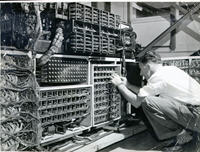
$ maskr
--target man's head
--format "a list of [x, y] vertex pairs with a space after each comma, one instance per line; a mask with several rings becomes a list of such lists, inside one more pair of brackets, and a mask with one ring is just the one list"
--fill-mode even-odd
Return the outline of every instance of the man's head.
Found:
[[149, 51], [147, 52], [141, 57], [137, 59], [139, 63], [139, 65], [141, 72], [140, 70], [140, 75], [145, 77], [146, 80], [148, 80], [155, 71], [156, 71], [157, 67], [161, 65], [161, 58], [159, 54], [158, 56], [158, 54], [154, 52]]

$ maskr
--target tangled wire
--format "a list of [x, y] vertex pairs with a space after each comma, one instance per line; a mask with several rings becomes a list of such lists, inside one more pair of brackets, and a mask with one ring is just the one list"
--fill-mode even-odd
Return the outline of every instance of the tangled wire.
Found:
[[37, 87], [37, 83], [32, 71], [32, 66], [29, 58], [23, 56], [24, 61], [16, 56], [12, 55], [3, 55], [1, 64], [0, 87], [0, 102], [1, 106], [0, 107], [1, 113], [0, 117], [1, 125], [1, 132], [0, 136], [1, 144], [1, 150], [6, 151], [28, 150], [35, 149], [39, 144], [39, 136], [38, 138], [39, 132], [38, 128], [39, 123], [37, 110], [38, 108], [38, 96], [36, 88]]

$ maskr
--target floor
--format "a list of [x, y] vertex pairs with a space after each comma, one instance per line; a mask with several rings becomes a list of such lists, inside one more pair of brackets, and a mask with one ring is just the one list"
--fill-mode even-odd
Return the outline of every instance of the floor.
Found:
[[[164, 150], [153, 150], [156, 149], [161, 149], [159, 148], [160, 146], [158, 145], [162, 145], [162, 143], [155, 140], [148, 131], [146, 131], [139, 134], [133, 136], [127, 139], [112, 145], [99, 151], [100, 152], [145, 152], [143, 151], [154, 152], [152, 151], [160, 152]], [[183, 151], [181, 152], [200, 152], [200, 145], [198, 141], [198, 145], [195, 141], [195, 140], [183, 146]], [[169, 152], [173, 152], [171, 151], [166, 151]]]

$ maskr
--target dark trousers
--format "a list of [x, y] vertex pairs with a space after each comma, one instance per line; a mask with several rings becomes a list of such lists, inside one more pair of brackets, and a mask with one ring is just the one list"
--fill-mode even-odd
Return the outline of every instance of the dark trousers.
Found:
[[152, 136], [156, 139], [158, 140], [157, 136], [156, 136], [154, 131], [149, 121], [144, 113], [144, 112], [141, 106], [138, 108], [136, 108], [132, 106], [131, 109], [132, 112], [136, 114], [136, 117], [143, 121], [145, 125], [147, 128], [147, 129]]
[[193, 131], [198, 132], [200, 132], [200, 109], [199, 107], [189, 106], [182, 104], [177, 101], [166, 99], [159, 97], [151, 96], [145, 98], [141, 105], [143, 111], [148, 121], [147, 124], [147, 128], [149, 124], [150, 124], [159, 140], [164, 140], [173, 137], [177, 135], [181, 132], [183, 128]]

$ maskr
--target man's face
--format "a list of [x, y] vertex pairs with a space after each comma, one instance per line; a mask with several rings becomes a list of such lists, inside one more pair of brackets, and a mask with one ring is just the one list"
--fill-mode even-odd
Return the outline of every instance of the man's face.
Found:
[[125, 35], [124, 38], [124, 44], [126, 45], [130, 45], [130, 36], [129, 35]]
[[140, 73], [140, 75], [145, 77], [145, 78], [147, 81], [150, 77], [151, 76], [150, 67], [148, 64], [139, 63]]

